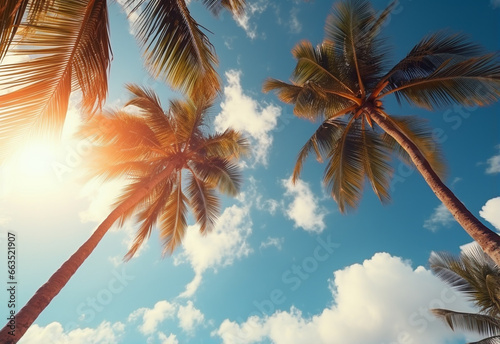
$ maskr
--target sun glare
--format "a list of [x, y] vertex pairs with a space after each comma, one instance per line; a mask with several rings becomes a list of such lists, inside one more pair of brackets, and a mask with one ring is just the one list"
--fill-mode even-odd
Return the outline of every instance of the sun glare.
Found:
[[54, 147], [44, 142], [34, 142], [25, 146], [12, 156], [8, 162], [3, 167], [3, 174], [4, 192], [10, 195], [14, 189], [17, 194], [31, 195], [42, 194], [52, 189], [55, 185], [55, 175], [52, 166], [56, 156]]

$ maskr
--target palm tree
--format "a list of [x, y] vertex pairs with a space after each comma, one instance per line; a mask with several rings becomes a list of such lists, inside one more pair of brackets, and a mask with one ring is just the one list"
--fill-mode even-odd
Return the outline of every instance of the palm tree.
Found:
[[458, 329], [475, 332], [488, 338], [471, 344], [492, 344], [500, 342], [500, 270], [490, 257], [484, 253], [478, 245], [475, 243], [463, 249], [458, 258], [446, 253], [440, 253], [432, 252], [430, 259], [430, 267], [436, 275], [453, 288], [465, 294], [479, 309], [478, 314], [460, 312], [444, 309], [431, 309], [435, 315], [447, 323], [452, 330]]
[[127, 105], [134, 105], [140, 110], [140, 114], [132, 114], [125, 111], [97, 114], [81, 128], [80, 134], [92, 140], [95, 146], [90, 163], [92, 172], [104, 180], [125, 176], [129, 181], [115, 205], [114, 209], [89, 238], [48, 280], [16, 315], [15, 340], [8, 334], [9, 328], [5, 326], [0, 333], [0, 343], [16, 343], [37, 317], [65, 285], [80, 266], [91, 253], [110, 227], [118, 220], [120, 225], [134, 214], [139, 227], [133, 244], [124, 259], [130, 260], [150, 234], [154, 226], [158, 228], [164, 249], [163, 254], [171, 254], [181, 242], [185, 232], [187, 207], [190, 206], [202, 233], [206, 233], [212, 229], [219, 213], [219, 201], [216, 191], [233, 196], [237, 194], [241, 181], [241, 176], [235, 160], [248, 151], [248, 143], [237, 131], [229, 130], [209, 136], [205, 122], [205, 114], [210, 104], [187, 101], [171, 101], [169, 109], [164, 112], [157, 96], [153, 91], [129, 84], [128, 89], [134, 95]]
[[[1, 160], [23, 137], [42, 134], [52, 138], [59, 137], [63, 126], [71, 93], [77, 91], [81, 93], [83, 110], [90, 114], [100, 109], [106, 98], [108, 89], [108, 73], [112, 57], [109, 35], [107, 0], [3, 0], [0, 6], [0, 63], [7, 52], [22, 60], [0, 65], [0, 144]], [[154, 77], [160, 78], [191, 97], [213, 97], [221, 87], [216, 69], [217, 59], [214, 49], [201, 27], [191, 16], [184, 0], [126, 0], [130, 10], [138, 13], [136, 24], [136, 37], [144, 51], [146, 67]], [[235, 15], [241, 14], [245, 4], [245, 0], [204, 0], [203, 2], [212, 13], [217, 14], [225, 8]]]
[[297, 62], [289, 83], [274, 79], [266, 79], [263, 92], [274, 90], [282, 102], [294, 104], [294, 113], [297, 117], [323, 122], [299, 152], [293, 175], [293, 182], [298, 179], [307, 156], [313, 151], [319, 161], [327, 160], [324, 176], [324, 183], [343, 212], [348, 208], [355, 208], [361, 198], [365, 177], [370, 182], [373, 189], [383, 203], [389, 200], [389, 188], [392, 171], [390, 160], [394, 153], [406, 161], [413, 163], [439, 199], [450, 211], [458, 222], [500, 266], [500, 237], [485, 226], [469, 211], [442, 181], [444, 169], [439, 150], [423, 120], [415, 117], [393, 116], [384, 109], [383, 101], [386, 96], [395, 95], [398, 101], [405, 100], [409, 103], [429, 110], [455, 103], [466, 106], [491, 104], [500, 98], [500, 64], [495, 54], [483, 54], [480, 47], [467, 41], [463, 35], [438, 32], [425, 37], [400, 61], [391, 68], [387, 68], [387, 48], [379, 33], [394, 4], [378, 15], [367, 0], [345, 0], [336, 4], [326, 21], [324, 41], [315, 47], [308, 41], [301, 41], [291, 50]]

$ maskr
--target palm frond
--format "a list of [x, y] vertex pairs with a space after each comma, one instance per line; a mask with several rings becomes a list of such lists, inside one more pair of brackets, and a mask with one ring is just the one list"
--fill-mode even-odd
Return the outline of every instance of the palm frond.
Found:
[[470, 313], [457, 312], [444, 309], [431, 309], [432, 313], [437, 317], [445, 321], [452, 330], [456, 330], [456, 329], [474, 332], [482, 335], [491, 336], [500, 334], [500, 321], [496, 318], [487, 315]]
[[484, 106], [500, 100], [500, 64], [497, 54], [488, 54], [461, 60], [450, 58], [444, 61], [430, 72], [410, 79], [402, 78], [393, 78], [390, 90], [383, 93], [381, 97], [394, 93], [399, 101], [403, 98], [411, 104], [431, 110], [456, 103], [466, 106]]
[[489, 337], [476, 342], [471, 342], [467, 344], [500, 344], [500, 336], [492, 336], [494, 337]]
[[194, 149], [209, 157], [217, 157], [229, 159], [236, 158], [249, 154], [250, 150], [250, 144], [247, 138], [246, 138], [240, 133], [231, 129], [227, 129], [223, 132], [214, 135], [210, 135], [206, 138], [200, 141], [199, 145]]
[[335, 143], [333, 149], [330, 153], [330, 158], [325, 169], [323, 180], [328, 190], [338, 205], [339, 209], [342, 213], [346, 212], [348, 208], [356, 208], [361, 197], [365, 175], [363, 167], [360, 131], [355, 127], [359, 124], [352, 118], [349, 122], [345, 124], [340, 137]]
[[389, 186], [390, 188], [390, 181], [393, 174], [393, 170], [390, 164], [391, 156], [390, 149], [381, 138], [380, 135], [373, 130], [369, 129], [363, 129], [360, 131], [361, 137], [361, 159], [363, 163], [363, 169], [366, 176], [371, 185], [373, 190], [382, 203], [386, 203], [390, 201]]
[[211, 187], [217, 187], [220, 192], [231, 196], [235, 196], [238, 194], [242, 181], [241, 173], [239, 167], [234, 163], [227, 159], [215, 157], [193, 162], [192, 167], [198, 177]]
[[188, 183], [187, 190], [191, 207], [193, 210], [196, 220], [200, 225], [200, 232], [204, 233], [213, 229], [217, 218], [220, 212], [220, 206], [218, 197], [215, 194], [213, 188], [209, 187], [206, 182], [197, 176], [195, 172], [191, 170]]
[[107, 94], [107, 76], [111, 55], [109, 42], [107, 5], [105, 0], [94, 0], [89, 3], [75, 0], [53, 0], [43, 17], [43, 21], [37, 21], [18, 41], [14, 41], [15, 47], [9, 50], [16, 55], [31, 56], [30, 60], [0, 66], [0, 79], [2, 79], [2, 87], [0, 98], [0, 146], [5, 147], [22, 136], [37, 135], [41, 133], [50, 137], [58, 137], [62, 129], [68, 106], [69, 97], [72, 91], [78, 90], [82, 91], [82, 105], [85, 112], [93, 112], [101, 106]]
[[298, 179], [302, 170], [303, 165], [310, 152], [314, 151], [316, 155], [316, 159], [321, 163], [327, 157], [332, 155], [332, 151], [343, 132], [345, 127], [345, 123], [338, 119], [330, 119], [323, 122], [309, 139], [299, 152], [292, 175], [292, 182], [295, 183]]
[[[427, 125], [427, 121], [414, 116], [387, 116], [390, 120], [398, 129], [402, 133], [417, 146], [420, 151], [429, 163], [434, 171], [442, 178], [444, 178], [446, 174], [446, 165], [439, 145], [435, 140], [432, 130]], [[384, 134], [383, 139], [403, 161], [410, 165], [412, 164], [411, 160], [407, 152], [388, 134]]]
[[132, 245], [127, 253], [122, 260], [126, 261], [130, 260], [136, 253], [138, 249], [142, 246], [143, 242], [149, 238], [153, 227], [164, 210], [172, 191], [172, 180], [166, 179], [164, 182], [159, 184], [155, 187], [158, 191], [153, 193], [156, 197], [148, 202], [145, 208], [137, 214], [137, 219], [140, 223], [140, 226], [137, 232]]
[[30, 1], [28, 0], [6, 0], [0, 7], [0, 62], [1, 62], [13, 40], [20, 25], [24, 16], [27, 7]]
[[187, 209], [186, 204], [188, 200], [182, 190], [182, 175], [181, 171], [178, 171], [174, 189], [173, 188], [172, 193], [168, 200], [160, 219], [159, 230], [164, 249], [163, 250], [163, 255], [170, 254], [181, 244], [187, 226], [186, 217], [186, 213]]
[[137, 37], [145, 51], [145, 61], [148, 69], [153, 76], [165, 80], [175, 89], [179, 89], [192, 97], [202, 97], [208, 99], [212, 98], [220, 89], [220, 81], [214, 67], [218, 64], [214, 49], [208, 38], [201, 29], [199, 24], [192, 18], [184, 0], [174, 1], [166, 1], [158, 0], [142, 1], [127, 0], [128, 6], [135, 6], [134, 11], [144, 5], [137, 23], [138, 27]]
[[227, 10], [235, 16], [240, 16], [244, 13], [246, 1], [244, 0], [202, 0], [205, 6], [215, 15], [219, 15], [222, 10], [225, 9]]

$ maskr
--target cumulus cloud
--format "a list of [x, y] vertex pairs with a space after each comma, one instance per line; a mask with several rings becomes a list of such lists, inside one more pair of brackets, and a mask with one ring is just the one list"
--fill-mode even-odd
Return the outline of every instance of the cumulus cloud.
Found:
[[439, 206], [435, 208], [433, 213], [429, 219], [425, 220], [423, 227], [432, 231], [437, 231], [441, 227], [448, 227], [455, 221], [452, 215], [449, 211], [444, 204], [440, 204]]
[[449, 329], [429, 312], [429, 308], [446, 308], [461, 311], [474, 311], [463, 298], [448, 287], [428, 270], [420, 266], [413, 270], [409, 262], [385, 253], [377, 253], [370, 259], [366, 260], [361, 264], [355, 264], [334, 272], [330, 287], [333, 302], [316, 315], [306, 315], [294, 306], [288, 311], [277, 311], [271, 315], [251, 316], [241, 324], [226, 318], [212, 334], [221, 338], [224, 343], [239, 344], [258, 343], [267, 339], [276, 344], [343, 343], [416, 343], [437, 344], [464, 337]]
[[485, 205], [482, 208], [479, 213], [481, 217], [482, 217], [492, 224], [497, 230], [500, 230], [500, 197], [496, 197], [487, 201]]
[[240, 81], [241, 75], [241, 71], [237, 70], [230, 70], [225, 73], [228, 85], [224, 87], [224, 99], [221, 104], [222, 112], [216, 116], [214, 122], [216, 131], [222, 131], [228, 128], [232, 128], [246, 134], [253, 142], [255, 159], [255, 163], [267, 164], [267, 158], [268, 152], [273, 142], [273, 138], [270, 133], [277, 125], [278, 118], [281, 113], [281, 108], [271, 104], [261, 104], [244, 93]]
[[279, 251], [280, 249], [281, 251], [284, 240], [284, 237], [278, 238], [268, 236], [266, 240], [262, 242], [261, 243], [259, 247], [261, 249], [263, 249], [275, 246]]
[[324, 208], [320, 206], [318, 198], [314, 195], [309, 186], [306, 182], [299, 180], [294, 184], [292, 182], [291, 176], [290, 178], [282, 180], [282, 184], [286, 190], [285, 192], [285, 196], [292, 197], [292, 200], [285, 209], [285, 213], [288, 218], [294, 221], [294, 227], [300, 227], [307, 231], [321, 233], [325, 228], [324, 218], [327, 212]]
[[177, 339], [175, 334], [171, 334], [167, 337], [163, 332], [158, 332], [158, 337], [160, 341], [161, 344], [177, 344], [179, 343]]
[[91, 328], [75, 329], [65, 333], [61, 324], [57, 322], [53, 322], [44, 327], [35, 324], [31, 326], [23, 337], [19, 342], [19, 344], [37, 344], [41, 343], [62, 344], [86, 344], [90, 343], [101, 344], [112, 344], [119, 343], [120, 339], [124, 332], [125, 326], [123, 323], [118, 322], [111, 324], [110, 322], [104, 321], [96, 328]]
[[150, 335], [155, 333], [160, 323], [167, 319], [175, 317], [176, 308], [177, 306], [165, 300], [163, 300], [156, 303], [153, 308], [145, 308], [147, 307], [140, 308], [131, 313], [128, 318], [128, 321], [132, 322], [137, 320], [141, 318], [142, 322], [139, 327], [139, 331], [145, 335]]
[[[499, 154], [492, 157], [487, 160], [487, 166], [486, 173], [489, 174], [495, 174], [500, 173], [500, 154]], [[496, 148], [500, 150], [500, 146], [499, 144]]]
[[202, 313], [199, 309], [195, 308], [192, 301], [188, 300], [186, 306], [180, 306], [177, 314], [179, 321], [179, 325], [183, 331], [190, 333], [194, 330], [195, 327], [203, 323], [204, 319], [204, 315]]
[[201, 283], [203, 273], [208, 269], [215, 269], [233, 264], [235, 260], [249, 255], [252, 251], [247, 240], [252, 231], [252, 224], [249, 206], [242, 207], [234, 205], [225, 209], [212, 232], [205, 235], [199, 234], [199, 225], [189, 226], [183, 241], [182, 250], [174, 259], [174, 264], [178, 265], [187, 262], [191, 265], [195, 273], [194, 279], [186, 286], [186, 290], [179, 297], [190, 297], [194, 294]]

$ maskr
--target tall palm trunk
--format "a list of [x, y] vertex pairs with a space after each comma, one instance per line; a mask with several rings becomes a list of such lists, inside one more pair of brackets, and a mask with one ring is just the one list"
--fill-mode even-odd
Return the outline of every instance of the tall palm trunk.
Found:
[[376, 111], [372, 111], [371, 117], [384, 131], [395, 139], [398, 143], [409, 155], [414, 164], [438, 198], [448, 209], [456, 220], [475, 241], [479, 244], [486, 254], [488, 254], [499, 267], [500, 265], [500, 236], [493, 232], [479, 221], [464, 205], [442, 181], [432, 168], [429, 163], [414, 143], [400, 131], [396, 127], [385, 115]]
[[17, 343], [40, 314], [49, 304], [56, 295], [60, 292], [77, 270], [89, 256], [106, 233], [116, 220], [125, 212], [147, 195], [153, 187], [157, 185], [163, 179], [171, 174], [174, 168], [173, 164], [169, 164], [164, 170], [111, 212], [105, 220], [101, 223], [90, 237], [49, 279], [45, 284], [41, 286], [27, 303], [15, 316], [15, 326], [14, 335], [9, 334], [11, 330], [8, 323], [0, 332], [0, 343], [10, 344]]

